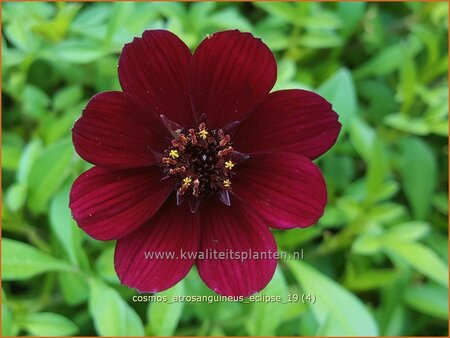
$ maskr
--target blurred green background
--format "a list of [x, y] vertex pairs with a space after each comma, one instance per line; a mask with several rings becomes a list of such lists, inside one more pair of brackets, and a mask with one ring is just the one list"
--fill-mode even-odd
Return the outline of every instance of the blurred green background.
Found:
[[[448, 6], [444, 3], [198, 3], [2, 3], [2, 188], [2, 335], [57, 335], [327, 335], [448, 335], [448, 193], [448, 52]], [[318, 224], [307, 229], [274, 232], [280, 250], [291, 251], [304, 249], [305, 261], [280, 261], [274, 280], [261, 292], [268, 295], [308, 295], [316, 297], [315, 303], [300, 300], [284, 303], [191, 303], [133, 302], [134, 291], [120, 285], [113, 269], [114, 242], [101, 242], [90, 239], [72, 221], [68, 207], [68, 192], [74, 179], [90, 166], [76, 155], [71, 144], [71, 127], [90, 97], [101, 91], [119, 89], [117, 74], [118, 55], [125, 42], [151, 28], [166, 28], [177, 34], [193, 49], [208, 33], [233, 28], [251, 32], [265, 41], [275, 54], [278, 62], [278, 80], [276, 88], [305, 88], [315, 90], [330, 100], [339, 114], [343, 129], [336, 146], [317, 161], [327, 179], [330, 203]], [[185, 280], [163, 294], [172, 295], [212, 295], [193, 270]]]

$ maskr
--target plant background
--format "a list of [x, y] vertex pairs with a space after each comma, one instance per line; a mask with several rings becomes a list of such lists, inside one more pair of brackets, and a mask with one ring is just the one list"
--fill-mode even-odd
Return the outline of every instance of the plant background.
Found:
[[[210, 3], [2, 3], [2, 72], [2, 335], [283, 335], [448, 335], [448, 298], [448, 145], [448, 6], [444, 3]], [[269, 295], [306, 294], [316, 296], [316, 303], [184, 303], [132, 302], [134, 291], [119, 285], [113, 266], [113, 242], [101, 242], [90, 239], [72, 221], [68, 207], [68, 192], [74, 179], [89, 166], [74, 153], [70, 138], [70, 128], [93, 93], [119, 88], [117, 77], [118, 54], [124, 44], [147, 29], [162, 27], [174, 31], [193, 49], [208, 33], [230, 28], [249, 31], [263, 39], [275, 53], [278, 63], [278, 80], [276, 88], [310, 88], [330, 99], [344, 126], [336, 146], [317, 161], [325, 174], [329, 191], [329, 203], [324, 217], [313, 227], [282, 232], [274, 231], [280, 250], [290, 251], [304, 249], [305, 261], [282, 261], [273, 280], [262, 293]], [[163, 294], [172, 295], [212, 295], [193, 270], [185, 280]]]

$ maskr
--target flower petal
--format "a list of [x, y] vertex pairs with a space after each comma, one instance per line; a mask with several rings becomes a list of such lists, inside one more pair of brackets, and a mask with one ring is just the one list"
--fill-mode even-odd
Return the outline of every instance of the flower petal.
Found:
[[119, 61], [119, 78], [122, 89], [126, 92], [135, 94], [149, 106], [158, 116], [162, 114], [179, 124], [186, 125], [194, 123], [188, 92], [189, 84], [189, 70], [192, 56], [188, 47], [173, 33], [163, 30], [148, 30], [143, 33], [142, 38], [136, 38], [130, 43], [126, 44], [121, 53]]
[[298, 153], [313, 160], [328, 150], [336, 142], [341, 126], [338, 120], [338, 115], [333, 111], [330, 103], [317, 94], [303, 90], [284, 90], [271, 93], [259, 108], [250, 115], [238, 128], [233, 138], [236, 150], [248, 153], [274, 150]]
[[[198, 268], [199, 275], [209, 288], [222, 295], [231, 296], [249, 296], [263, 289], [270, 282], [276, 267], [276, 255], [277, 249], [273, 236], [268, 227], [264, 225], [263, 221], [252, 212], [241, 208], [238, 201], [233, 201], [231, 208], [218, 201], [212, 200], [208, 205], [200, 207], [202, 228], [200, 252], [205, 253], [205, 258], [207, 253], [216, 253], [216, 257], [209, 259], [197, 259], [196, 263]], [[233, 256], [219, 258], [227, 253], [231, 255], [237, 254], [241, 257]], [[245, 259], [246, 254], [249, 258]]]
[[[115, 252], [115, 268], [121, 282], [123, 284], [136, 289], [141, 292], [159, 292], [169, 288], [185, 277], [194, 263], [194, 254], [198, 251], [200, 227], [198, 214], [191, 214], [186, 205], [176, 206], [175, 201], [167, 201], [155, 217], [139, 229], [127, 236], [118, 240]], [[183, 251], [187, 257], [183, 257]]]
[[326, 184], [320, 171], [311, 160], [301, 155], [290, 153], [279, 153], [266, 153], [254, 154], [246, 161], [236, 167], [236, 175], [233, 179], [233, 193], [247, 203], [247, 208], [254, 210], [265, 219], [269, 226], [283, 229], [297, 227], [307, 227], [316, 222], [323, 214], [327, 199]]
[[168, 131], [164, 127], [160, 118], [145, 110], [132, 95], [121, 92], [105, 92], [94, 96], [87, 105], [81, 117], [75, 123], [72, 136], [75, 149], [82, 158], [91, 163], [104, 167], [119, 169], [147, 166], [158, 162], [152, 150], [162, 151], [167, 142], [164, 137], [169, 137]]
[[159, 168], [155, 167], [114, 171], [98, 167], [93, 167], [78, 177], [73, 184], [70, 194], [70, 207], [74, 218], [82, 229], [92, 237], [99, 240], [108, 240], [120, 238], [131, 232], [148, 220], [156, 213], [173, 189], [174, 183], [170, 180], [161, 181], [161, 174]]
[[208, 126], [212, 128], [222, 127], [229, 123], [242, 119], [259, 105], [272, 88], [276, 80], [276, 62], [274, 56], [269, 49], [261, 40], [256, 38], [251, 33], [242, 33], [235, 30], [216, 33], [206, 39], [200, 44], [195, 52], [192, 64], [191, 94], [195, 117], [199, 120], [204, 113], [207, 117]]

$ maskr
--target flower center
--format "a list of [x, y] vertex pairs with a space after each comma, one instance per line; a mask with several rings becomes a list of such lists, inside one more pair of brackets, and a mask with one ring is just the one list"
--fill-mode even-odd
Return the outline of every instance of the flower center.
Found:
[[225, 204], [230, 205], [229, 191], [231, 191], [232, 184], [231, 179], [235, 174], [233, 170], [236, 163], [233, 159], [235, 154], [230, 141], [230, 136], [221, 129], [208, 129], [205, 123], [201, 123], [197, 129], [182, 129], [177, 131], [174, 138], [171, 142], [171, 146], [167, 148], [164, 152], [161, 163], [165, 176], [176, 178], [177, 204], [181, 205], [187, 198], [192, 212], [197, 210], [202, 199], [215, 195]]

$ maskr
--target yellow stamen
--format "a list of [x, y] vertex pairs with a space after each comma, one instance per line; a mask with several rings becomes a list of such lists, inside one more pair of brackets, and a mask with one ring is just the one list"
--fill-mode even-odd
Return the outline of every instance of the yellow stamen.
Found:
[[192, 181], [193, 180], [189, 177], [185, 177], [183, 180], [183, 186], [187, 187], [188, 186], [189, 186]]
[[225, 179], [223, 182], [223, 186], [226, 188], [229, 188], [231, 185], [231, 181], [229, 179]]
[[169, 152], [169, 156], [173, 158], [174, 159], [179, 158], [179, 154], [177, 150], [172, 150]]
[[235, 164], [230, 160], [226, 162], [225, 163], [225, 168], [229, 170], [232, 170]]
[[204, 130], [200, 130], [199, 132], [199, 136], [204, 140], [206, 139], [209, 134], [208, 131], [203, 129]]

